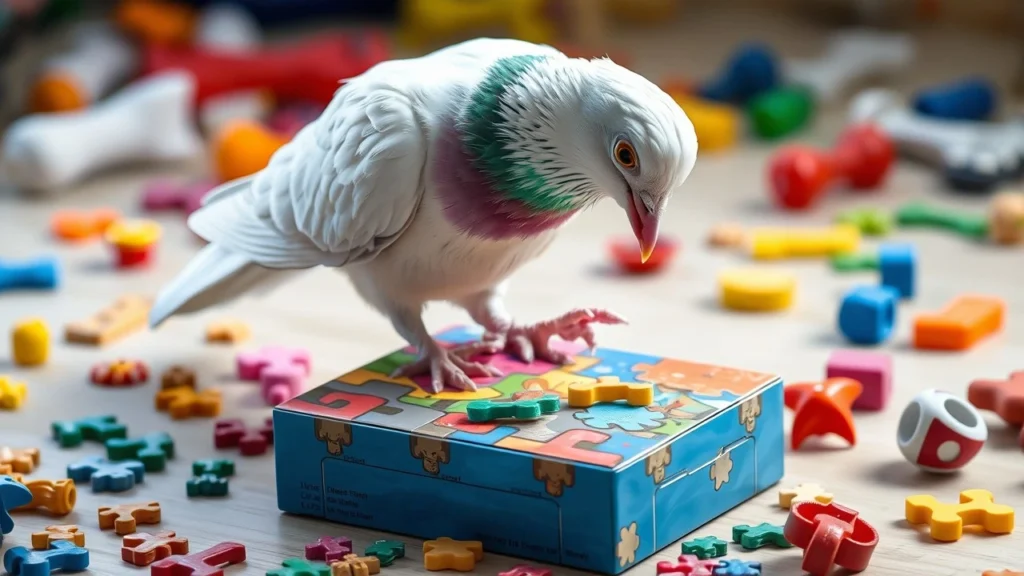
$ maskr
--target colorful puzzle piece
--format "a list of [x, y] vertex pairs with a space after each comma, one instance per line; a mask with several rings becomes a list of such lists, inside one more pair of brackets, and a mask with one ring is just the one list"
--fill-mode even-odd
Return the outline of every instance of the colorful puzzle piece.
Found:
[[151, 565], [151, 576], [223, 576], [224, 572], [220, 567], [239, 564], [246, 561], [246, 550], [243, 544], [232, 542], [223, 542], [201, 552], [182, 556], [172, 556], [158, 561]]
[[694, 555], [683, 554], [679, 556], [675, 562], [665, 561], [661, 561], [656, 564], [656, 573], [658, 576], [665, 575], [673, 575], [677, 574], [685, 576], [712, 576], [712, 572], [720, 563], [715, 560], [708, 560], [700, 559]]
[[547, 394], [537, 398], [523, 398], [510, 401], [479, 400], [470, 402], [466, 408], [468, 419], [472, 422], [487, 422], [499, 419], [526, 420], [536, 419], [545, 414], [557, 413], [560, 407], [560, 398], [554, 394]]
[[0, 409], [5, 410], [16, 410], [22, 405], [27, 395], [27, 387], [25, 383], [16, 381], [5, 375], [0, 375]]
[[97, 442], [104, 442], [113, 438], [125, 438], [127, 434], [126, 426], [117, 422], [117, 417], [112, 415], [106, 415], [84, 418], [72, 421], [54, 421], [51, 426], [53, 438], [64, 448], [77, 447], [85, 440]]
[[16, 509], [21, 510], [33, 510], [42, 508], [57, 516], [62, 516], [72, 512], [77, 499], [77, 489], [73, 480], [67, 479], [50, 480], [46, 479], [35, 479], [33, 480], [21, 480], [31, 493], [32, 497], [30, 502]]
[[35, 532], [31, 535], [31, 541], [33, 549], [38, 550], [48, 550], [53, 542], [64, 540], [69, 541], [78, 547], [85, 547], [85, 533], [76, 525], [51, 525], [46, 527], [43, 531]]
[[450, 570], [465, 572], [472, 571], [477, 563], [483, 559], [483, 549], [481, 541], [464, 541], [456, 540], [446, 537], [441, 537], [434, 540], [425, 541], [423, 545], [424, 559], [424, 566], [427, 571]]
[[149, 368], [144, 362], [132, 360], [119, 359], [111, 362], [101, 362], [94, 365], [90, 371], [90, 381], [96, 384], [113, 387], [120, 387], [133, 386], [148, 381], [149, 375]]
[[93, 492], [109, 491], [114, 492], [122, 492], [130, 489], [143, 481], [145, 468], [141, 461], [131, 460], [116, 462], [111, 462], [101, 457], [96, 456], [85, 458], [67, 466], [67, 476], [78, 483], [86, 483], [91, 482]]
[[722, 557], [727, 553], [728, 542], [715, 536], [710, 536], [682, 542], [682, 555], [692, 555], [701, 560]]
[[194, 370], [180, 365], [175, 365], [166, 370], [161, 376], [161, 389], [164, 390], [182, 387], [195, 389], [196, 385], [196, 374]]
[[378, 540], [366, 548], [364, 554], [368, 556], [375, 556], [379, 558], [381, 566], [385, 567], [389, 566], [397, 559], [405, 557], [405, 544], [401, 542], [388, 540]]
[[223, 320], [208, 324], [205, 333], [207, 342], [216, 343], [226, 343], [230, 344], [239, 343], [248, 339], [251, 337], [251, 331], [247, 324], [240, 321], [230, 320]]
[[209, 474], [222, 478], [233, 476], [235, 472], [235, 464], [232, 460], [224, 459], [206, 459], [193, 462], [192, 469], [193, 475], [198, 476]]
[[54, 571], [70, 572], [83, 571], [89, 567], [89, 553], [87, 549], [79, 547], [68, 541], [57, 541], [52, 543], [50, 549], [43, 551], [35, 551], [22, 547], [15, 547], [8, 550], [4, 556], [4, 566], [10, 576], [45, 576]]
[[183, 555], [189, 552], [189, 543], [186, 538], [178, 537], [174, 531], [162, 531], [155, 534], [140, 532], [123, 536], [121, 552], [122, 561], [141, 567], [147, 566], [158, 560], [174, 555]]
[[229, 485], [228, 479], [212, 474], [204, 474], [187, 480], [186, 485], [187, 497], [196, 497], [200, 496], [219, 497], [227, 496]]
[[823, 383], [800, 383], [784, 386], [784, 402], [786, 407], [795, 411], [791, 434], [791, 445], [794, 450], [798, 449], [809, 436], [821, 436], [832, 433], [840, 436], [852, 445], [856, 444], [856, 431], [852, 414], [852, 405], [862, 392], [862, 385], [851, 378], [828, 378]]
[[51, 218], [51, 232], [58, 238], [71, 241], [78, 241], [96, 238], [101, 236], [111, 224], [121, 218], [120, 212], [111, 208], [103, 208], [89, 211], [67, 210], [57, 211]]
[[575, 413], [574, 418], [586, 423], [589, 427], [603, 430], [617, 427], [629, 432], [638, 432], [663, 426], [666, 416], [664, 412], [651, 410], [638, 406], [631, 406], [623, 404], [611, 403], [591, 406], [584, 411]]
[[282, 561], [282, 568], [276, 569], [266, 572], [266, 576], [331, 576], [331, 567], [326, 564], [319, 562], [313, 562], [300, 558], [289, 558]]
[[166, 411], [174, 419], [184, 419], [192, 417], [215, 417], [220, 414], [222, 407], [222, 396], [220, 390], [214, 388], [210, 388], [198, 391], [192, 388], [182, 386], [162, 389], [155, 395], [155, 406], [157, 411]]
[[320, 560], [328, 563], [341, 560], [346, 555], [352, 554], [353, 550], [352, 539], [345, 537], [339, 537], [321, 536], [315, 543], [305, 544], [305, 558], [309, 560]]
[[105, 444], [107, 453], [107, 458], [112, 461], [137, 460], [142, 462], [146, 472], [156, 472], [161, 471], [165, 468], [166, 460], [174, 458], [174, 443], [169, 434], [162, 432], [157, 432], [144, 435], [140, 438], [130, 439], [123, 439], [117, 438], [108, 440]]
[[236, 358], [238, 379], [259, 382], [264, 400], [270, 405], [277, 405], [301, 393], [302, 384], [311, 371], [310, 355], [306, 350], [276, 346], [262, 347], [258, 352], [240, 352]]
[[907, 498], [905, 502], [906, 520], [911, 524], [929, 524], [931, 537], [936, 540], [946, 542], [957, 541], [962, 537], [964, 525], [980, 526], [987, 532], [993, 534], [1010, 534], [1014, 527], [1014, 509], [1006, 505], [995, 504], [993, 494], [987, 490], [973, 489], [962, 491], [959, 496], [959, 504], [942, 504], [931, 495], [916, 495]]
[[10, 476], [0, 476], [0, 541], [2, 541], [2, 534], [10, 533], [14, 527], [14, 523], [8, 511], [30, 503], [32, 498], [32, 495], [28, 488], [23, 485]]
[[22, 474], [31, 474], [39, 464], [40, 456], [39, 450], [35, 448], [16, 449], [12, 449], [8, 447], [0, 447], [0, 466], [9, 466], [14, 472]]
[[648, 406], [653, 402], [654, 396], [653, 385], [644, 383], [621, 383], [618, 377], [600, 377], [597, 382], [589, 383], [575, 383], [570, 385], [568, 389], [568, 403], [571, 408], [586, 408], [598, 403], [605, 403], [623, 400], [630, 406]]
[[498, 576], [552, 576], [552, 571], [546, 568], [530, 566], [531, 565], [519, 564], [506, 571], [500, 572], [499, 571]]
[[273, 423], [272, 418], [267, 418], [261, 427], [254, 429], [249, 429], [241, 419], [220, 420], [215, 423], [214, 436], [214, 442], [217, 449], [238, 447], [242, 456], [249, 456], [260, 455], [266, 452], [268, 446], [273, 444]]
[[159, 502], [154, 501], [146, 503], [122, 504], [114, 506], [107, 506], [98, 508], [98, 522], [100, 530], [105, 530], [113, 528], [116, 534], [121, 535], [131, 534], [136, 531], [137, 524], [158, 524], [161, 519], [161, 508]]
[[608, 441], [610, 437], [606, 434], [591, 430], [578, 430], [569, 430], [546, 442], [541, 442], [509, 436], [495, 442], [495, 446], [517, 451], [532, 453], [538, 455], [565, 459], [607, 467], [615, 467], [622, 459], [621, 455], [599, 451], [581, 446], [582, 443], [599, 444]]
[[778, 493], [779, 499], [779, 505], [781, 508], [788, 509], [795, 503], [807, 501], [816, 501], [825, 504], [832, 502], [833, 498], [832, 494], [824, 490], [820, 485], [812, 483], [802, 483], [793, 488], [785, 489], [780, 489]]
[[793, 545], [787, 541], [783, 533], [783, 526], [775, 525], [768, 523], [762, 523], [756, 526], [744, 525], [739, 525], [732, 528], [732, 538], [734, 543], [740, 543], [743, 548], [749, 550], [754, 550], [765, 546], [771, 544], [781, 548], [791, 548]]
[[380, 573], [380, 563], [378, 558], [373, 556], [365, 557], [360, 557], [354, 554], [350, 554], [343, 557], [341, 561], [334, 562], [330, 564], [331, 570], [331, 576], [368, 576]]
[[712, 572], [713, 576], [761, 576], [762, 566], [760, 562], [755, 562], [740, 560], [729, 559], [722, 561]]

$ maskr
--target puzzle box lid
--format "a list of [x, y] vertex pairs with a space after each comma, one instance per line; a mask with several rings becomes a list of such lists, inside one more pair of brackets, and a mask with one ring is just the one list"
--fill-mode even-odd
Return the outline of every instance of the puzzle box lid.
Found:
[[[416, 355], [411, 348], [396, 351], [278, 405], [279, 409], [328, 418], [534, 454], [610, 468], [619, 467], [693, 428], [697, 424], [725, 411], [779, 378], [773, 375], [615, 350], [598, 348], [592, 356], [579, 344], [559, 342], [560, 349], [574, 355], [575, 363], [566, 367], [538, 361], [528, 365], [506, 355], [496, 355], [489, 361], [506, 375], [500, 378], [477, 379], [478, 391], [471, 392], [446, 389], [438, 394], [427, 393], [427, 378], [389, 378], [395, 368], [412, 361]], [[563, 400], [560, 412], [527, 422], [500, 421], [472, 424], [465, 415], [468, 402], [483, 399], [503, 401], [528, 391], [558, 393]], [[649, 407], [631, 407], [620, 403], [596, 405], [586, 409], [570, 409], [565, 402], [568, 384], [615, 376], [623, 382], [643, 382], [655, 384], [655, 402]], [[459, 326], [434, 335], [445, 346], [480, 339], [479, 330]], [[568, 434], [573, 438], [571, 444], [550, 441]]]

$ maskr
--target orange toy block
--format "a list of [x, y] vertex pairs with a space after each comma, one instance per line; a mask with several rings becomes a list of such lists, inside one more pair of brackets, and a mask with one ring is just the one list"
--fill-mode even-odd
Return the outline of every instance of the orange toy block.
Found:
[[177, 387], [161, 390], [155, 395], [155, 403], [157, 411], [166, 411], [174, 419], [184, 419], [192, 417], [216, 417], [221, 413], [222, 399], [220, 389], [205, 389], [200, 392], [188, 387]]
[[784, 402], [786, 407], [794, 411], [794, 416], [791, 435], [791, 446], [793, 450], [799, 449], [807, 437], [837, 434], [852, 445], [856, 444], [856, 431], [852, 411], [852, 405], [862, 392], [862, 385], [856, 380], [841, 377], [828, 379], [820, 383], [798, 383], [786, 386], [784, 390]]
[[63, 516], [68, 514], [73, 510], [77, 500], [77, 489], [73, 480], [69, 479], [48, 480], [44, 479], [38, 479], [26, 481], [20, 478], [15, 479], [25, 485], [32, 494], [32, 500], [26, 505], [14, 509], [17, 510], [25, 510], [46, 509], [54, 516]]
[[223, 320], [211, 323], [206, 328], [206, 341], [212, 343], [238, 343], [246, 340], [251, 337], [251, 331], [247, 324], [240, 321], [232, 320]]
[[98, 209], [91, 211], [85, 211], [65, 210], [56, 212], [51, 218], [50, 225], [52, 234], [59, 239], [70, 241], [80, 241], [96, 239], [102, 236], [110, 225], [119, 220], [121, 216], [119, 212], [113, 209]]
[[145, 503], [123, 504], [115, 506], [99, 507], [98, 512], [99, 529], [104, 530], [113, 528], [116, 534], [123, 535], [135, 533], [137, 524], [156, 524], [160, 522], [161, 516], [161, 507], [157, 501]]
[[913, 525], [929, 523], [931, 537], [937, 541], [950, 542], [959, 540], [963, 533], [963, 525], [980, 526], [987, 532], [994, 534], [1010, 534], [1014, 527], [1014, 509], [1008, 506], [994, 503], [994, 497], [990, 491], [979, 489], [963, 490], [959, 496], [960, 503], [955, 505], [940, 503], [931, 495], [917, 495], [906, 498], [905, 505], [906, 520]]
[[736, 248], [742, 246], [746, 239], [747, 233], [743, 227], [737, 224], [731, 223], [723, 223], [713, 227], [709, 233], [707, 240], [708, 245], [723, 248]]
[[1005, 312], [1005, 303], [998, 298], [986, 296], [968, 295], [957, 298], [939, 313], [918, 315], [914, 323], [914, 347], [921, 349], [948, 350], [967, 350], [982, 339], [993, 334], [1001, 329]]
[[123, 536], [121, 552], [122, 560], [133, 565], [141, 567], [147, 566], [158, 560], [174, 555], [183, 555], [189, 553], [189, 543], [186, 538], [176, 537], [176, 533], [172, 531], [163, 531], [155, 534], [140, 532]]
[[986, 571], [982, 573], [982, 576], [1024, 576], [1024, 572], [1012, 571], [1007, 569], [998, 572], [993, 570]]
[[625, 400], [628, 405], [635, 406], [648, 406], [653, 402], [654, 396], [653, 386], [649, 384], [633, 383], [621, 383], [617, 377], [600, 377], [597, 382], [570, 384], [568, 388], [568, 406], [575, 408], [586, 408], [598, 403], [605, 403]]
[[249, 121], [238, 121], [227, 124], [212, 140], [212, 154], [216, 172], [221, 181], [225, 182], [253, 174], [266, 167], [272, 155], [287, 142], [288, 138], [277, 134], [257, 123]]
[[361, 557], [355, 554], [349, 554], [342, 557], [342, 560], [330, 563], [331, 576], [371, 576], [380, 572], [380, 561], [378, 557], [374, 556]]
[[454, 570], [464, 572], [472, 571], [477, 563], [483, 559], [483, 552], [482, 541], [459, 541], [444, 536], [434, 540], [425, 541], [423, 547], [425, 569], [429, 571], [448, 570]]
[[30, 474], [39, 465], [40, 457], [40, 453], [38, 449], [34, 448], [28, 448], [15, 450], [8, 447], [0, 447], [0, 466], [6, 465], [11, 467], [14, 472], [25, 474]]
[[65, 339], [69, 342], [93, 345], [102, 345], [110, 343], [146, 326], [151, 305], [151, 301], [147, 298], [135, 295], [127, 295], [119, 298], [111, 305], [85, 319], [67, 324], [65, 328]]
[[81, 547], [85, 547], [85, 533], [79, 529], [78, 525], [52, 525], [45, 527], [44, 531], [36, 532], [31, 535], [31, 541], [33, 549], [38, 550], [48, 550], [52, 542], [63, 540], [72, 542], [76, 546]]
[[170, 44], [185, 44], [191, 41], [198, 16], [193, 8], [175, 2], [156, 0], [123, 0], [115, 14], [115, 20], [119, 27], [146, 42], [165, 45]]

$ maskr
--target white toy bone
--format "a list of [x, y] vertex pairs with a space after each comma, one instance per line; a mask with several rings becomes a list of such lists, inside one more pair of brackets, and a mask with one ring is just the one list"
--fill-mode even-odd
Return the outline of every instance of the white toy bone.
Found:
[[852, 29], [832, 35], [824, 54], [820, 58], [803, 60], [790, 60], [785, 63], [785, 74], [790, 82], [809, 86], [819, 100], [829, 101], [844, 93], [850, 86], [866, 77], [892, 72], [909, 66], [914, 56], [914, 45], [908, 35], [887, 33], [864, 29]]
[[46, 95], [39, 92], [47, 90], [48, 81], [71, 82], [70, 88], [76, 92], [78, 100], [88, 105], [96, 102], [135, 74], [139, 65], [139, 57], [130, 41], [107, 23], [91, 22], [81, 26], [74, 31], [70, 49], [45, 61], [35, 91], [35, 97], [46, 100]]

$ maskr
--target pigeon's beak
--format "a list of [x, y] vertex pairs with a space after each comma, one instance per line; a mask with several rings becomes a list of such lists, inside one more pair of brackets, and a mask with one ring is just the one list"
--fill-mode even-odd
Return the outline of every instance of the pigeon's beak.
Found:
[[644, 263], [649, 259], [655, 248], [658, 239], [660, 214], [649, 211], [637, 194], [630, 191], [628, 203], [628, 212], [631, 225], [641, 251], [641, 259]]

